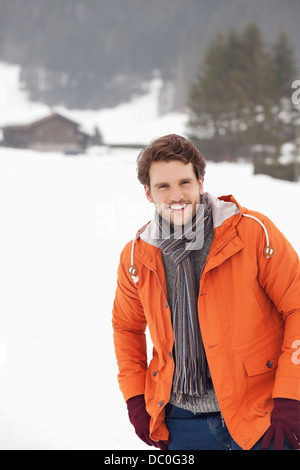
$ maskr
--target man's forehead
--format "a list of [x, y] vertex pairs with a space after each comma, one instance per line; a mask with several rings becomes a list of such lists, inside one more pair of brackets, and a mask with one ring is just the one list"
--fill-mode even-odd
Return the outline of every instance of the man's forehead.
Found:
[[189, 178], [189, 179], [194, 180], [195, 176], [192, 163], [188, 163], [186, 164], [180, 161], [172, 161], [168, 162], [162, 161], [164, 162], [153, 162], [150, 167], [149, 172], [150, 177], [153, 183], [156, 184], [161, 181], [168, 182], [174, 182]]

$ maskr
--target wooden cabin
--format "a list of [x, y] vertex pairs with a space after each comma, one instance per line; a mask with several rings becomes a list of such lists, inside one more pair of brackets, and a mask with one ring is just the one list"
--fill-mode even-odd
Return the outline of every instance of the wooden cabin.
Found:
[[40, 151], [60, 151], [68, 153], [85, 151], [90, 136], [81, 130], [79, 124], [57, 113], [53, 113], [47, 117], [38, 120], [26, 125], [16, 125], [3, 127], [3, 140], [2, 145], [8, 147], [32, 149]]

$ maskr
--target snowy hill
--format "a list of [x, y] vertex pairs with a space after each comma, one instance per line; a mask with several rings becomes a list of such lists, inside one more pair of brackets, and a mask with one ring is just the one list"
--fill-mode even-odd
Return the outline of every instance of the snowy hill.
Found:
[[[1, 287], [0, 306], [0, 449], [150, 449], [137, 438], [128, 420], [126, 407], [118, 387], [112, 338], [111, 313], [116, 283], [116, 272], [121, 250], [140, 227], [151, 218], [153, 209], [144, 196], [143, 189], [136, 179], [136, 163], [137, 151], [115, 149], [98, 156], [91, 154], [69, 158], [61, 154], [0, 148], [0, 283]], [[295, 208], [300, 199], [300, 184], [280, 181], [263, 176], [253, 176], [251, 165], [222, 163], [218, 164], [208, 163], [204, 189], [216, 195], [232, 193], [241, 204], [264, 213], [274, 221], [300, 254], [300, 222]], [[143, 103], [138, 99], [131, 103], [132, 116], [127, 123], [125, 105], [112, 112], [98, 113], [102, 120], [101, 130], [116, 141], [140, 128], [140, 135], [149, 140], [164, 131], [161, 118], [155, 118], [155, 104]], [[7, 102], [1, 105], [7, 115], [1, 117], [2, 123], [10, 113], [11, 119], [16, 117], [13, 111], [28, 116], [44, 110], [28, 103], [21, 92], [17, 100], [14, 88], [7, 88]], [[180, 120], [172, 124], [171, 118], [167, 127], [172, 132], [178, 132], [182, 124]], [[90, 126], [92, 121], [87, 113], [81, 114]], [[143, 116], [143, 108], [148, 109], [147, 117]]]
[[61, 106], [50, 108], [43, 104], [30, 101], [26, 92], [19, 81], [20, 69], [19, 65], [12, 65], [0, 62], [0, 127], [16, 124], [27, 124], [44, 117], [55, 111], [81, 124], [82, 129], [93, 135], [96, 125], [100, 130], [105, 144], [146, 144], [155, 137], [173, 132], [186, 135], [186, 114], [173, 112], [159, 117], [158, 101], [162, 82], [158, 77], [147, 85], [147, 93], [128, 102], [113, 108], [98, 110], [71, 110]]

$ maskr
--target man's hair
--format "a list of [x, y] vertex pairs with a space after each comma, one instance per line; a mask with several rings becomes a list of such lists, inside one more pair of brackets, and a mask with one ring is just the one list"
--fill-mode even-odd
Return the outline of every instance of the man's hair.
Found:
[[138, 156], [137, 161], [137, 173], [140, 183], [149, 187], [150, 187], [149, 169], [152, 162], [179, 160], [186, 164], [192, 163], [195, 174], [198, 180], [202, 177], [204, 178], [206, 162], [203, 156], [195, 147], [190, 140], [176, 134], [170, 134], [151, 141], [149, 145], [142, 150]]

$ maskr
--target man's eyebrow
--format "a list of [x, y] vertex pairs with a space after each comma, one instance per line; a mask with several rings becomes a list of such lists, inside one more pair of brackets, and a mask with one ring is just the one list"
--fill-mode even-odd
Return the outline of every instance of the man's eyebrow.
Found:
[[190, 177], [185, 177], [187, 178], [183, 178], [179, 181], [181, 182], [185, 182], [186, 181], [191, 182], [194, 180]]

